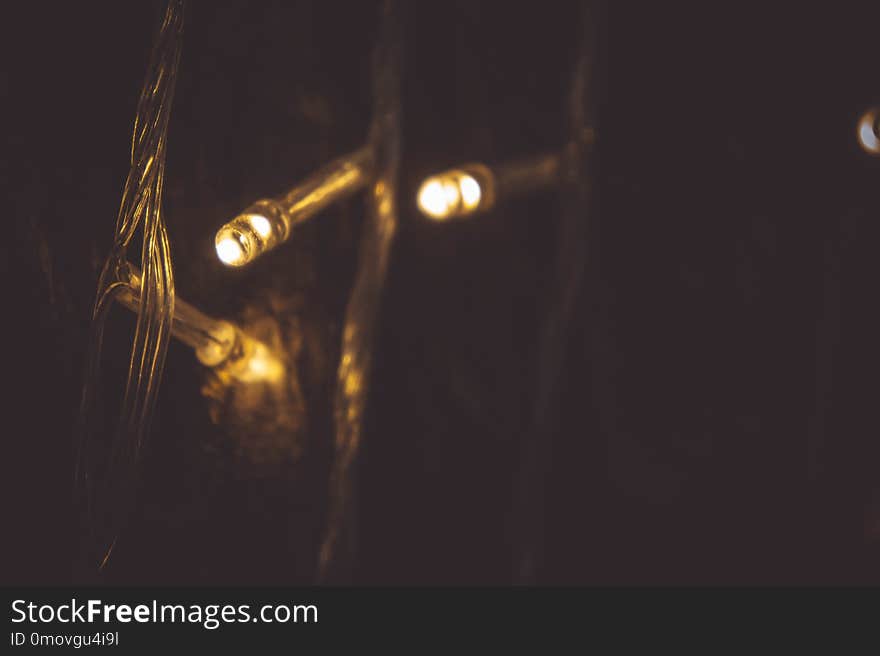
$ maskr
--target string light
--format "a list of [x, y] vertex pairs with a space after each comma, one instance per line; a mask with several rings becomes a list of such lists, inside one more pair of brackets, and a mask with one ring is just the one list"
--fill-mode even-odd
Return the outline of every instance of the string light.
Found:
[[[172, 336], [194, 349], [198, 361], [207, 367], [214, 368], [219, 374], [245, 383], [260, 382], [278, 383], [284, 376], [285, 370], [280, 360], [274, 356], [266, 345], [252, 338], [230, 322], [209, 317], [185, 301], [175, 298], [171, 328]], [[119, 303], [136, 313], [140, 303], [140, 273], [132, 266], [126, 282], [118, 283], [113, 296]]]
[[880, 129], [880, 120], [878, 120], [878, 114], [877, 109], [873, 108], [864, 113], [858, 122], [857, 131], [858, 140], [863, 150], [872, 155], [880, 155]]
[[294, 226], [308, 219], [329, 205], [365, 187], [372, 177], [373, 153], [372, 147], [366, 146], [350, 154], [339, 158], [320, 169], [279, 199], [260, 199], [218, 230], [215, 239], [215, 246], [218, 258], [228, 266], [237, 267], [246, 265], [288, 239]]
[[498, 201], [554, 185], [558, 182], [559, 157], [556, 153], [531, 159], [515, 161], [492, 167], [478, 163], [465, 164], [428, 177], [422, 183], [417, 194], [417, 205], [422, 214], [433, 221], [444, 221], [472, 216], [490, 210]]
[[483, 164], [468, 164], [460, 167], [442, 172], [428, 178], [422, 184], [418, 192], [417, 201], [419, 208], [428, 218], [439, 221], [462, 217], [490, 209], [494, 204], [495, 177], [493, 172]]

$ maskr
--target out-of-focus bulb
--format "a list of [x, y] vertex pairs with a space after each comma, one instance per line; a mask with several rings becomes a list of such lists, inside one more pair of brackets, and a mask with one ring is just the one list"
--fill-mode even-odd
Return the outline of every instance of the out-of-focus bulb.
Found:
[[196, 358], [204, 365], [208, 367], [216, 367], [225, 361], [234, 350], [236, 342], [239, 338], [238, 331], [233, 325], [226, 321], [219, 320], [213, 323], [208, 334], [210, 338], [195, 349]]
[[488, 209], [493, 203], [494, 178], [491, 171], [482, 164], [470, 164], [457, 169], [449, 170], [427, 178], [422, 184], [417, 195], [417, 202], [420, 210], [429, 218], [440, 221], [467, 216]]
[[[261, 342], [236, 329], [233, 342], [223, 355], [222, 360], [212, 365], [216, 374], [223, 380], [229, 382], [236, 381], [244, 383], [263, 383], [278, 384], [285, 378], [285, 365], [268, 346]], [[203, 364], [207, 364], [201, 354], [197, 353]]]
[[271, 351], [266, 346], [261, 343], [256, 343], [248, 361], [246, 371], [241, 375], [241, 379], [245, 382], [263, 382], [276, 383], [282, 380], [285, 373], [285, 369], [281, 361], [273, 355]]
[[440, 219], [447, 218], [458, 202], [458, 191], [454, 184], [444, 183], [441, 179], [431, 178], [422, 185], [419, 192], [418, 201], [420, 209], [431, 218]]
[[866, 152], [872, 155], [880, 155], [880, 136], [878, 136], [878, 116], [877, 109], [871, 109], [864, 113], [860, 119], [857, 127], [858, 139], [861, 146]]
[[[279, 383], [285, 376], [284, 362], [265, 344], [253, 338], [228, 321], [209, 317], [182, 299], [176, 297], [171, 325], [172, 335], [195, 350], [196, 357], [204, 365], [213, 369], [222, 378], [248, 383], [258, 382]], [[114, 286], [114, 297], [121, 305], [137, 313], [140, 309], [141, 272], [129, 264], [126, 269], [120, 272], [122, 284]]]

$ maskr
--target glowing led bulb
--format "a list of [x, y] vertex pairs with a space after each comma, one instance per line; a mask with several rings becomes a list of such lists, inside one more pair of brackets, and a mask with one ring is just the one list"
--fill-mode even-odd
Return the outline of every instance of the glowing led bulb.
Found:
[[[209, 337], [195, 348], [196, 357], [202, 364], [208, 367], [216, 367], [228, 359], [235, 347], [235, 343], [239, 339], [238, 330], [231, 323], [224, 321], [214, 321], [209, 325], [209, 330], [204, 333]], [[178, 300], [178, 306], [175, 313], [175, 319], [181, 315]]]
[[244, 252], [238, 240], [233, 236], [223, 236], [222, 238], [218, 238], [216, 242], [216, 249], [218, 257], [223, 263], [231, 266], [235, 266], [243, 263], [244, 257]]
[[371, 147], [367, 146], [331, 162], [314, 173], [284, 195], [276, 199], [259, 200], [219, 229], [215, 238], [215, 245], [218, 258], [226, 265], [236, 267], [245, 265], [287, 240], [294, 226], [308, 219], [329, 205], [363, 188], [372, 177], [373, 152]]
[[422, 213], [434, 220], [444, 220], [466, 216], [490, 208], [493, 203], [494, 177], [488, 168], [479, 164], [470, 164], [457, 169], [449, 170], [428, 178], [422, 183], [417, 196], [417, 202]]
[[466, 175], [459, 180], [459, 188], [461, 195], [462, 202], [466, 208], [471, 209], [476, 208], [479, 204], [482, 195], [479, 184], [473, 177]]
[[291, 221], [281, 204], [274, 200], [264, 199], [257, 202], [224, 226], [216, 233], [215, 245], [218, 258], [226, 265], [236, 267], [245, 265], [263, 253], [269, 250], [286, 239]]
[[[285, 375], [284, 363], [276, 357], [266, 345], [249, 336], [235, 325], [227, 321], [210, 317], [179, 298], [175, 298], [171, 327], [172, 336], [194, 349], [197, 358], [204, 366], [213, 368], [220, 377], [247, 383], [258, 382], [279, 383]], [[114, 299], [135, 313], [139, 312], [140, 300], [141, 272], [131, 265], [128, 271], [123, 274], [125, 283], [115, 286]]]
[[[423, 184], [419, 192], [418, 201], [419, 205], [423, 212], [434, 218], [446, 218], [450, 212], [450, 208], [449, 197], [445, 190], [443, 182], [437, 179], [431, 178]], [[453, 198], [453, 205], [456, 199]]]
[[276, 383], [281, 381], [284, 376], [285, 370], [281, 361], [274, 357], [266, 345], [252, 340], [252, 344], [245, 349], [246, 356], [243, 360], [243, 365], [238, 372], [232, 375], [243, 382], [263, 382]]
[[552, 187], [559, 182], [560, 152], [552, 152], [538, 156], [504, 163], [489, 168], [483, 164], [471, 163], [430, 176], [421, 184], [417, 196], [417, 203], [421, 212], [430, 219], [441, 221], [468, 216], [491, 209], [499, 201]]
[[248, 219], [251, 225], [260, 237], [267, 238], [271, 233], [271, 225], [267, 219], [260, 215], [250, 215]]
[[859, 143], [866, 152], [872, 155], [876, 155], [880, 154], [880, 137], [878, 137], [878, 115], [876, 109], [871, 109], [863, 114], [859, 121], [857, 129]]
[[[230, 324], [226, 324], [235, 330], [234, 340], [221, 361], [211, 365], [219, 378], [228, 382], [235, 381], [243, 383], [264, 383], [277, 384], [281, 382], [285, 375], [285, 368], [283, 362], [274, 355], [268, 346], [237, 329]], [[200, 355], [199, 358], [203, 364], [207, 364]]]

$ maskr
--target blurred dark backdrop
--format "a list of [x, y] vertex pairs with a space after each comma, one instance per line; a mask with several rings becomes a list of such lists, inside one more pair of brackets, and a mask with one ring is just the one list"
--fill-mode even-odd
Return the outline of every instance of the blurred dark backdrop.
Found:
[[[879, 161], [861, 152], [854, 137], [858, 115], [880, 99], [876, 65], [876, 2], [786, 9], [723, 3], [685, 11], [654, 3], [608, 3], [599, 10], [599, 164], [586, 274], [570, 331], [545, 508], [545, 557], [537, 580], [551, 583], [880, 582], [880, 463], [875, 296]], [[442, 226], [419, 219], [412, 198], [423, 175], [466, 160], [500, 161], [560, 147], [565, 137], [565, 100], [579, 37], [577, 2], [406, 2], [400, 226], [383, 305], [358, 493], [359, 552], [354, 581], [370, 583], [506, 583], [512, 580], [513, 493], [519, 445], [534, 399], [538, 336], [550, 293], [560, 204], [554, 193], [534, 194], [473, 221]], [[111, 583], [298, 583], [310, 581], [324, 510], [331, 424], [329, 409], [342, 315], [354, 271], [362, 204], [358, 197], [320, 215], [292, 242], [245, 271], [222, 269], [213, 253], [214, 229], [257, 197], [278, 194], [325, 161], [362, 143], [370, 120], [369, 53], [377, 27], [377, 2], [195, 2], [188, 6], [183, 54], [170, 130], [165, 206], [179, 295], [215, 316], [242, 317], [256, 305], [284, 315], [303, 347], [298, 372], [308, 403], [308, 428], [274, 451], [254, 436], [211, 423], [192, 352], [171, 344], [137, 508], [104, 578]], [[7, 414], [3, 456], [8, 466], [2, 583], [45, 583], [70, 581], [78, 537], [72, 502], [73, 430], [97, 271], [108, 249], [125, 175], [134, 110], [163, 2], [33, 2], [4, 7], [0, 170], [7, 217], [4, 252]], [[116, 312], [105, 359], [109, 377], [126, 367], [131, 319]]]

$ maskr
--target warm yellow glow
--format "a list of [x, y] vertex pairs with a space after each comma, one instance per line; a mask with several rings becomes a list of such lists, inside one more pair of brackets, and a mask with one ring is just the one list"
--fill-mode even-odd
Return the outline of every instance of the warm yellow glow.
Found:
[[256, 232], [263, 238], [268, 238], [272, 231], [271, 224], [267, 218], [261, 215], [254, 214], [249, 216], [249, 222]]
[[[244, 266], [261, 257], [287, 240], [297, 224], [307, 220], [331, 204], [361, 189], [373, 178], [374, 149], [371, 144], [335, 160], [312, 174], [281, 197], [259, 199], [220, 228], [215, 237], [218, 257], [228, 266]], [[237, 241], [238, 249], [228, 239]]]
[[213, 368], [216, 375], [228, 384], [234, 381], [245, 383], [277, 383], [284, 379], [285, 368], [283, 363], [267, 345], [236, 328], [227, 322], [220, 322], [228, 328], [224, 330], [215, 330], [212, 336], [217, 339], [217, 347], [197, 350], [197, 356], [202, 363]]
[[212, 325], [209, 332], [210, 338], [206, 343], [196, 349], [196, 356], [203, 365], [210, 367], [214, 367], [224, 362], [234, 350], [238, 337], [236, 328], [231, 324], [225, 321], [219, 321]]
[[468, 209], [473, 209], [478, 206], [481, 198], [481, 192], [479, 184], [473, 177], [466, 175], [459, 180], [459, 188], [464, 206]]
[[880, 139], [877, 134], [876, 128], [877, 124], [877, 111], [873, 109], [864, 113], [858, 124], [858, 137], [860, 144], [864, 150], [870, 154], [875, 155], [880, 154]]
[[256, 203], [247, 211], [237, 216], [218, 230], [215, 239], [218, 258], [227, 265], [237, 267], [244, 266], [282, 241], [286, 233], [286, 226], [283, 215], [273, 200], [263, 200]]
[[436, 218], [443, 218], [448, 214], [448, 209], [442, 183], [436, 179], [432, 178], [423, 183], [418, 195], [418, 203], [421, 210], [430, 216]]
[[344, 382], [344, 389], [346, 394], [351, 395], [357, 394], [361, 387], [361, 377], [358, 371], [352, 370], [345, 375]]
[[220, 228], [215, 237], [215, 245], [218, 258], [228, 266], [238, 267], [246, 265], [261, 253], [270, 248], [278, 240], [273, 231], [273, 224], [265, 215], [253, 213], [244, 213]]
[[261, 343], [256, 342], [247, 360], [247, 367], [236, 377], [243, 382], [262, 382], [277, 383], [284, 377], [284, 365], [276, 358], [275, 358], [267, 347]]
[[233, 237], [229, 236], [222, 237], [218, 234], [218, 238], [215, 244], [218, 257], [224, 264], [231, 266], [239, 266], [245, 262], [245, 253], [239, 241]]
[[469, 215], [488, 208], [491, 204], [489, 196], [482, 186], [491, 181], [491, 173], [485, 166], [473, 164], [459, 169], [449, 170], [426, 179], [422, 184], [417, 195], [417, 203], [423, 214], [435, 220], [444, 220]]

